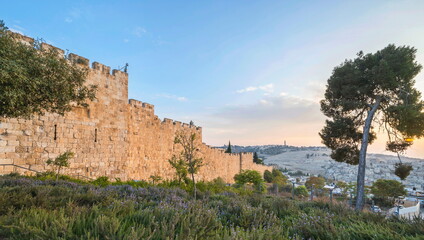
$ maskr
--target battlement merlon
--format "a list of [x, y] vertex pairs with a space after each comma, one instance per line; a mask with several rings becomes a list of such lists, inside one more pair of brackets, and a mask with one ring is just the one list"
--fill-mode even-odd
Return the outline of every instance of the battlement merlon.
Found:
[[89, 59], [83, 57], [73, 53], [70, 53], [68, 56], [68, 60], [73, 63], [76, 64], [89, 68], [89, 61], [90, 63]]
[[132, 106], [139, 107], [141, 108], [143, 103], [141, 101], [133, 99], [129, 99], [129, 104]]
[[58, 56], [63, 57], [65, 57], [65, 51], [61, 49], [46, 43], [41, 43], [41, 48], [44, 50], [51, 50], [55, 51], [58, 55]]
[[149, 111], [153, 113], [154, 113], [154, 105], [147, 103], [143, 102], [142, 104], [142, 108], [144, 108]]
[[174, 121], [174, 125], [177, 127], [181, 127], [182, 126], [182, 122], [178, 121]]
[[111, 67], [105, 65], [98, 62], [93, 62], [92, 65], [92, 69], [97, 70], [98, 70], [104, 74], [109, 75], [110, 75], [111, 71]]
[[201, 135], [202, 131], [202, 127], [194, 126], [196, 125], [191, 125], [186, 123], [182, 123], [178, 121], [174, 121], [174, 120], [168, 118], [164, 118], [162, 122], [160, 122], [164, 125], [173, 126], [179, 126], [176, 128], [185, 128], [192, 129]]
[[253, 159], [253, 153], [251, 152], [240, 152], [242, 153], [238, 153], [243, 157], [245, 157], [251, 159], [249, 158]]
[[173, 120], [168, 118], [164, 118], [164, 121], [163, 119], [162, 123], [172, 125], [173, 124]]
[[[33, 38], [14, 32], [10, 32], [12, 33], [12, 37], [22, 43], [29, 46], [33, 46], [33, 45], [35, 41]], [[53, 50], [57, 52], [59, 56], [64, 57], [65, 57], [65, 51], [59, 48], [49, 44], [42, 42], [41, 44], [41, 48], [44, 50]]]

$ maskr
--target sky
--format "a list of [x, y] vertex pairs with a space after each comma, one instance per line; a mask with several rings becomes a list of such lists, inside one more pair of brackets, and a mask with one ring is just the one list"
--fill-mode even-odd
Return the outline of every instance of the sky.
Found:
[[[318, 132], [323, 128], [326, 119], [320, 111], [319, 102], [323, 97], [327, 80], [331, 75], [333, 68], [347, 59], [353, 59], [360, 50], [366, 53], [378, 51], [389, 44], [413, 46], [418, 49], [417, 61], [424, 65], [424, 1], [359, 0], [349, 1], [226, 1], [222, 0], [208, 1], [94, 1], [17, 1], [3, 1], [0, 11], [0, 17], [11, 30], [36, 38], [41, 38], [48, 43], [90, 59], [118, 69], [129, 63], [129, 97], [155, 105], [155, 112], [159, 117], [194, 123], [203, 127], [203, 142], [216, 146], [227, 144], [248, 145], [283, 144], [298, 146], [322, 146]], [[413, 147], [407, 152], [408, 156], [424, 158], [424, 140], [416, 140]], [[369, 149], [370, 153], [386, 153], [384, 145], [385, 139], [383, 133]], [[424, 72], [416, 77], [416, 87], [424, 93]]]

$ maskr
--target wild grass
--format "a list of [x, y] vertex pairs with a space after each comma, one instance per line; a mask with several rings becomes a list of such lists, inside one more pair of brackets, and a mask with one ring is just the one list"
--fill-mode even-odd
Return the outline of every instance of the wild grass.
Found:
[[208, 183], [198, 183], [199, 196], [194, 200], [188, 187], [174, 182], [166, 182], [154, 186], [146, 182], [118, 182], [110, 183], [106, 178], [92, 183], [71, 179], [56, 181], [45, 176], [31, 178], [19, 176], [1, 176], [0, 181], [0, 239], [256, 239], [416, 239], [424, 239], [424, 223], [423, 219], [401, 220], [368, 213], [356, 213], [342, 203], [295, 201], [278, 196], [261, 194], [229, 186], [218, 180]]

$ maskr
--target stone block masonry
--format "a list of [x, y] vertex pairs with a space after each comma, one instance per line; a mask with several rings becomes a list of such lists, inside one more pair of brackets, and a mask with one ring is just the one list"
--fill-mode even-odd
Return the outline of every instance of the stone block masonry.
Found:
[[[211, 180], [221, 176], [226, 182], [234, 182], [233, 177], [243, 169], [252, 169], [262, 173], [267, 169], [271, 171], [271, 167], [254, 164], [252, 153], [230, 154], [224, 153], [223, 150], [211, 148], [202, 142], [202, 128], [169, 119], [160, 120], [154, 113], [154, 106], [150, 104], [128, 98], [128, 74], [118, 70], [113, 70], [109, 67], [94, 61], [90, 67], [89, 60], [75, 54], [69, 54], [68, 59], [75, 64], [88, 68], [87, 84], [95, 84], [98, 88], [95, 101], [89, 102], [89, 107], [76, 107], [64, 116], [48, 113], [42, 116], [35, 116], [29, 120], [0, 118], [0, 165], [0, 174], [6, 174], [14, 171], [31, 175], [32, 171], [4, 164], [12, 164], [42, 172], [52, 169], [46, 163], [47, 158], [53, 158], [68, 150], [74, 152], [75, 156], [70, 162], [70, 167], [63, 170], [64, 174], [79, 175], [91, 178], [102, 176], [107, 176], [112, 179], [117, 178], [124, 180], [148, 180], [151, 175], [159, 176], [165, 179], [171, 179], [175, 177], [175, 172], [167, 161], [174, 154], [178, 154], [181, 149], [174, 142], [175, 133], [182, 130], [196, 133], [200, 154], [204, 160], [204, 165], [196, 176], [198, 180]], [[34, 41], [30, 37], [22, 36], [21, 40], [27, 42]], [[45, 43], [44, 47], [56, 48]], [[59, 54], [63, 54], [63, 50], [57, 49]]]

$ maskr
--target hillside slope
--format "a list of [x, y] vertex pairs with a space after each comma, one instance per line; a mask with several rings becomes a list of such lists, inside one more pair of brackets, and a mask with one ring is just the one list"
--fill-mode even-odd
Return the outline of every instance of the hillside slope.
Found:
[[[257, 152], [260, 157], [263, 157], [266, 164], [274, 164], [292, 171], [298, 170], [316, 175], [321, 174], [327, 178], [345, 181], [349, 182], [356, 181], [357, 167], [343, 163], [336, 162], [329, 157], [331, 152], [328, 148], [322, 147], [300, 147], [280, 145], [265, 145], [263, 146], [232, 146], [233, 152]], [[367, 167], [366, 180], [367, 184], [371, 184], [375, 180], [379, 178], [400, 180], [394, 173], [394, 167], [395, 163], [399, 162], [397, 156], [378, 154], [367, 154]], [[410, 187], [414, 186], [423, 189], [424, 187], [424, 159], [410, 158], [402, 156], [402, 161], [406, 163], [411, 163], [414, 169], [411, 174], [403, 183]]]

